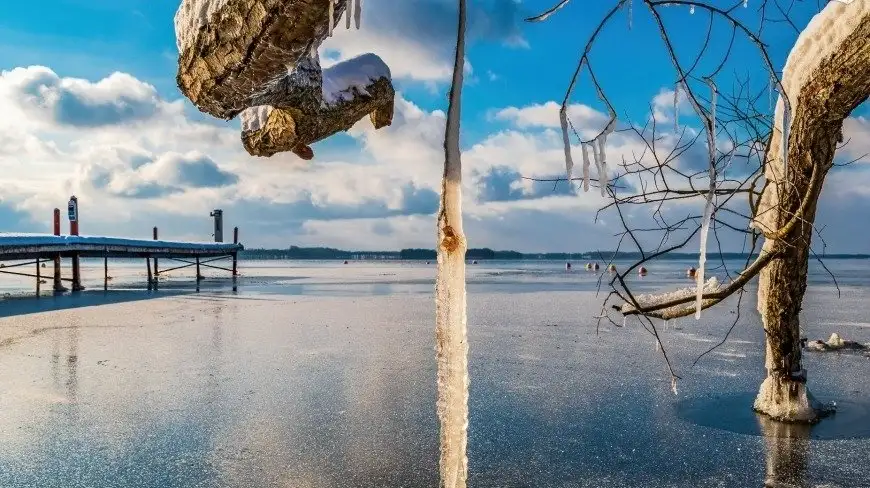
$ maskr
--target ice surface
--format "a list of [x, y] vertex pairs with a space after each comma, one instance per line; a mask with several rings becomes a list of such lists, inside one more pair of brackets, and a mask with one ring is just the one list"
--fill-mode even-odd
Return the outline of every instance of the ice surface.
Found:
[[331, 105], [339, 102], [352, 100], [357, 94], [367, 95], [366, 87], [381, 78], [391, 79], [391, 73], [388, 67], [381, 58], [374, 54], [366, 53], [336, 64], [323, 70], [323, 82], [322, 89], [324, 105]]

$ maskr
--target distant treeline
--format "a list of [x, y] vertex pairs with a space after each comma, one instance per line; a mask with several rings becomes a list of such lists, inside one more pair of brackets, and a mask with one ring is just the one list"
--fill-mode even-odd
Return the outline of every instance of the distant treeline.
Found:
[[[403, 249], [399, 251], [349, 251], [331, 248], [319, 247], [308, 248], [293, 246], [287, 249], [246, 249], [238, 254], [241, 259], [348, 260], [436, 260], [436, 251], [432, 249]], [[498, 251], [487, 248], [468, 249], [466, 256], [471, 260], [566, 260], [605, 261], [616, 260], [623, 261], [641, 259], [640, 253], [623, 252], [615, 253], [611, 251], [576, 253], [525, 253], [509, 250]], [[657, 258], [659, 260], [696, 260], [699, 256], [694, 253], [671, 253]], [[823, 256], [828, 259], [869, 259], [870, 255], [865, 254], [855, 255], [840, 254]], [[750, 256], [740, 253], [722, 253], [725, 259], [745, 260]]]

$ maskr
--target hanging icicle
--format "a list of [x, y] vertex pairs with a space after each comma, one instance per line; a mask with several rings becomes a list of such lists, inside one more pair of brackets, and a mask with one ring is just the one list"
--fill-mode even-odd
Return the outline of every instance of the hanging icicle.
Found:
[[674, 91], [673, 105], [674, 109], [674, 132], [677, 133], [679, 132], [679, 98], [678, 100], [680, 86], [678, 82], [675, 86]]
[[784, 173], [784, 177], [787, 182], [789, 166], [788, 165], [788, 157], [789, 141], [791, 118], [791, 109], [789, 101], [784, 91], [781, 95], [783, 102], [782, 136], [782, 154]]
[[354, 2], [354, 0], [348, 0], [348, 2], [345, 13], [346, 27], [347, 30], [350, 30], [352, 25], [352, 15], [351, 15]]
[[590, 163], [588, 153], [588, 143], [581, 143], [582, 152], [583, 160], [583, 191], [588, 193], [589, 187], [589, 171]]
[[632, 29], [633, 19], [633, 0], [628, 0], [627, 3], [627, 9], [628, 27], [630, 31]]
[[696, 287], [696, 303], [695, 318], [700, 319], [703, 302], [703, 296], [705, 281], [705, 267], [708, 235], [712, 217], [717, 179], [716, 172], [716, 112], [717, 90], [713, 81], [708, 78], [707, 82], [711, 89], [711, 113], [708, 128], [708, 145], [710, 165], [709, 170], [709, 184], [700, 231], [700, 240], [699, 263], [696, 275], [697, 282]]
[[328, 0], [328, 35], [330, 38], [333, 34], [334, 26], [334, 0]]
[[768, 92], [769, 98], [769, 111], [773, 111], [773, 97], [774, 83], [775, 76], [773, 72], [771, 72], [769, 78]]
[[355, 0], [354, 8], [354, 12], [355, 26], [358, 31], [361, 25], [361, 21], [362, 1], [364, 0]]
[[605, 130], [596, 140], [598, 144], [599, 157], [598, 158], [598, 171], [601, 196], [606, 196], [606, 190], [608, 183], [605, 148], [607, 132]]
[[743, 3], [743, 7], [746, 8], [748, 7], [748, 0], [744, 0]]
[[567, 106], [564, 104], [560, 111], [560, 122], [562, 130], [563, 146], [565, 158], [566, 169], [569, 185], [571, 185], [572, 172], [574, 164], [571, 152], [571, 147], [568, 129]]
[[695, 5], [693, 4], [691, 5], [690, 6], [690, 14], [692, 14], [692, 16], [695, 12]]

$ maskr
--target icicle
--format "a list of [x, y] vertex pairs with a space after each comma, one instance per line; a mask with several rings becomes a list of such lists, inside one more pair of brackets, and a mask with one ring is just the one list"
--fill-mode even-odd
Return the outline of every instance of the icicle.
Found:
[[677, 380], [675, 376], [672, 376], [672, 385], [671, 383], [672, 391], [676, 397], [677, 394], [678, 396], [677, 381]]
[[633, 13], [633, 9], [632, 0], [628, 0], [627, 3], [627, 7], [628, 27], [630, 31], [632, 29], [633, 19], [632, 20]]
[[583, 160], [583, 191], [588, 193], [589, 187], [589, 171], [590, 163], [588, 153], [588, 143], [581, 143], [582, 152]]
[[593, 163], [594, 163], [599, 174], [599, 185], [600, 183], [601, 171], [600, 158], [600, 154], [597, 145], [597, 138], [590, 143], [592, 147], [591, 147], [593, 159]]
[[355, 0], [354, 16], [356, 29], [359, 30], [361, 25], [361, 21], [362, 1], [364, 0]]
[[694, 5], [690, 5], [690, 14], [694, 14], [695, 12], [695, 5], [693, 4]]
[[625, 327], [627, 323], [627, 316], [624, 315], [623, 318], [623, 327]]
[[560, 111], [560, 122], [562, 131], [565, 159], [566, 169], [568, 176], [569, 185], [571, 185], [571, 178], [572, 170], [574, 165], [571, 152], [570, 140], [568, 130], [567, 107], [563, 105], [562, 109]]
[[608, 183], [605, 148], [607, 132], [603, 132], [597, 139], [599, 153], [598, 164], [599, 183], [601, 192], [601, 196], [606, 196], [606, 190]]
[[674, 129], [675, 133], [679, 133], [679, 104], [678, 97], [680, 86], [679, 88], [679, 83], [675, 85], [674, 92], [674, 97], [673, 101], [674, 109]]
[[769, 99], [769, 111], [773, 111], [773, 92], [774, 78], [774, 74], [770, 72], [769, 81], [768, 91]]
[[700, 241], [699, 264], [696, 276], [697, 281], [696, 296], [696, 305], [695, 318], [700, 319], [703, 301], [703, 295], [705, 282], [704, 280], [707, 245], [710, 223], [712, 216], [714, 204], [713, 200], [715, 195], [717, 177], [716, 172], [715, 120], [717, 92], [716, 87], [712, 80], [706, 80], [711, 88], [711, 117], [710, 124], [708, 128], [708, 146], [710, 162], [709, 177], [709, 185], [708, 192], [700, 229]]
[[345, 13], [346, 27], [347, 31], [351, 29], [352, 21], [352, 12], [353, 8], [354, 0], [348, 0], [348, 2]]
[[328, 0], [329, 5], [328, 8], [328, 15], [329, 19], [328, 24], [328, 35], [330, 38], [333, 34], [334, 26], [334, 0]]
[[783, 109], [782, 132], [782, 141], [781, 145], [782, 149], [782, 154], [784, 173], [784, 178], [788, 179], [788, 156], [789, 140], [791, 117], [791, 111], [789, 102], [786, 94], [782, 92], [781, 97], [783, 100]]
[[748, 7], [748, 0], [744, 0], [743, 3], [743, 7], [746, 8]]

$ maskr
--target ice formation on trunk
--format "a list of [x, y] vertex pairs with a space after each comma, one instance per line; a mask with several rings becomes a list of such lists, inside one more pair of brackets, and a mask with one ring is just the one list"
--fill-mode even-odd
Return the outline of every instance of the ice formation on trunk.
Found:
[[709, 171], [709, 185], [700, 230], [700, 240], [699, 263], [696, 274], [698, 282], [696, 293], [696, 305], [695, 318], [700, 320], [703, 302], [704, 282], [706, 258], [708, 235], [714, 207], [714, 200], [717, 180], [716, 171], [716, 114], [717, 90], [712, 80], [708, 80], [711, 90], [711, 112], [708, 131], [708, 146], [710, 162]]
[[438, 222], [438, 242], [436, 288], [436, 351], [438, 374], [438, 389], [437, 412], [440, 423], [440, 486], [444, 488], [465, 488], [467, 476], [468, 387], [469, 383], [465, 275], [465, 260], [466, 244], [462, 226], [461, 197], [461, 161], [460, 138], [461, 100], [464, 62], [466, 10], [465, 0], [460, 0], [457, 41], [445, 136], [445, 159]]
[[[645, 308], [662, 304], [679, 299], [683, 299], [694, 296], [698, 288], [693, 286], [658, 294], [650, 294], [634, 295], [635, 299], [642, 309]], [[659, 314], [666, 318], [689, 311], [694, 309], [695, 303], [683, 303], [678, 305], [655, 311]], [[711, 277], [703, 285], [703, 293], [707, 294], [716, 292], [720, 290], [721, 286], [716, 277]], [[621, 313], [625, 314], [637, 310], [633, 304], [626, 302], [621, 306]]]

